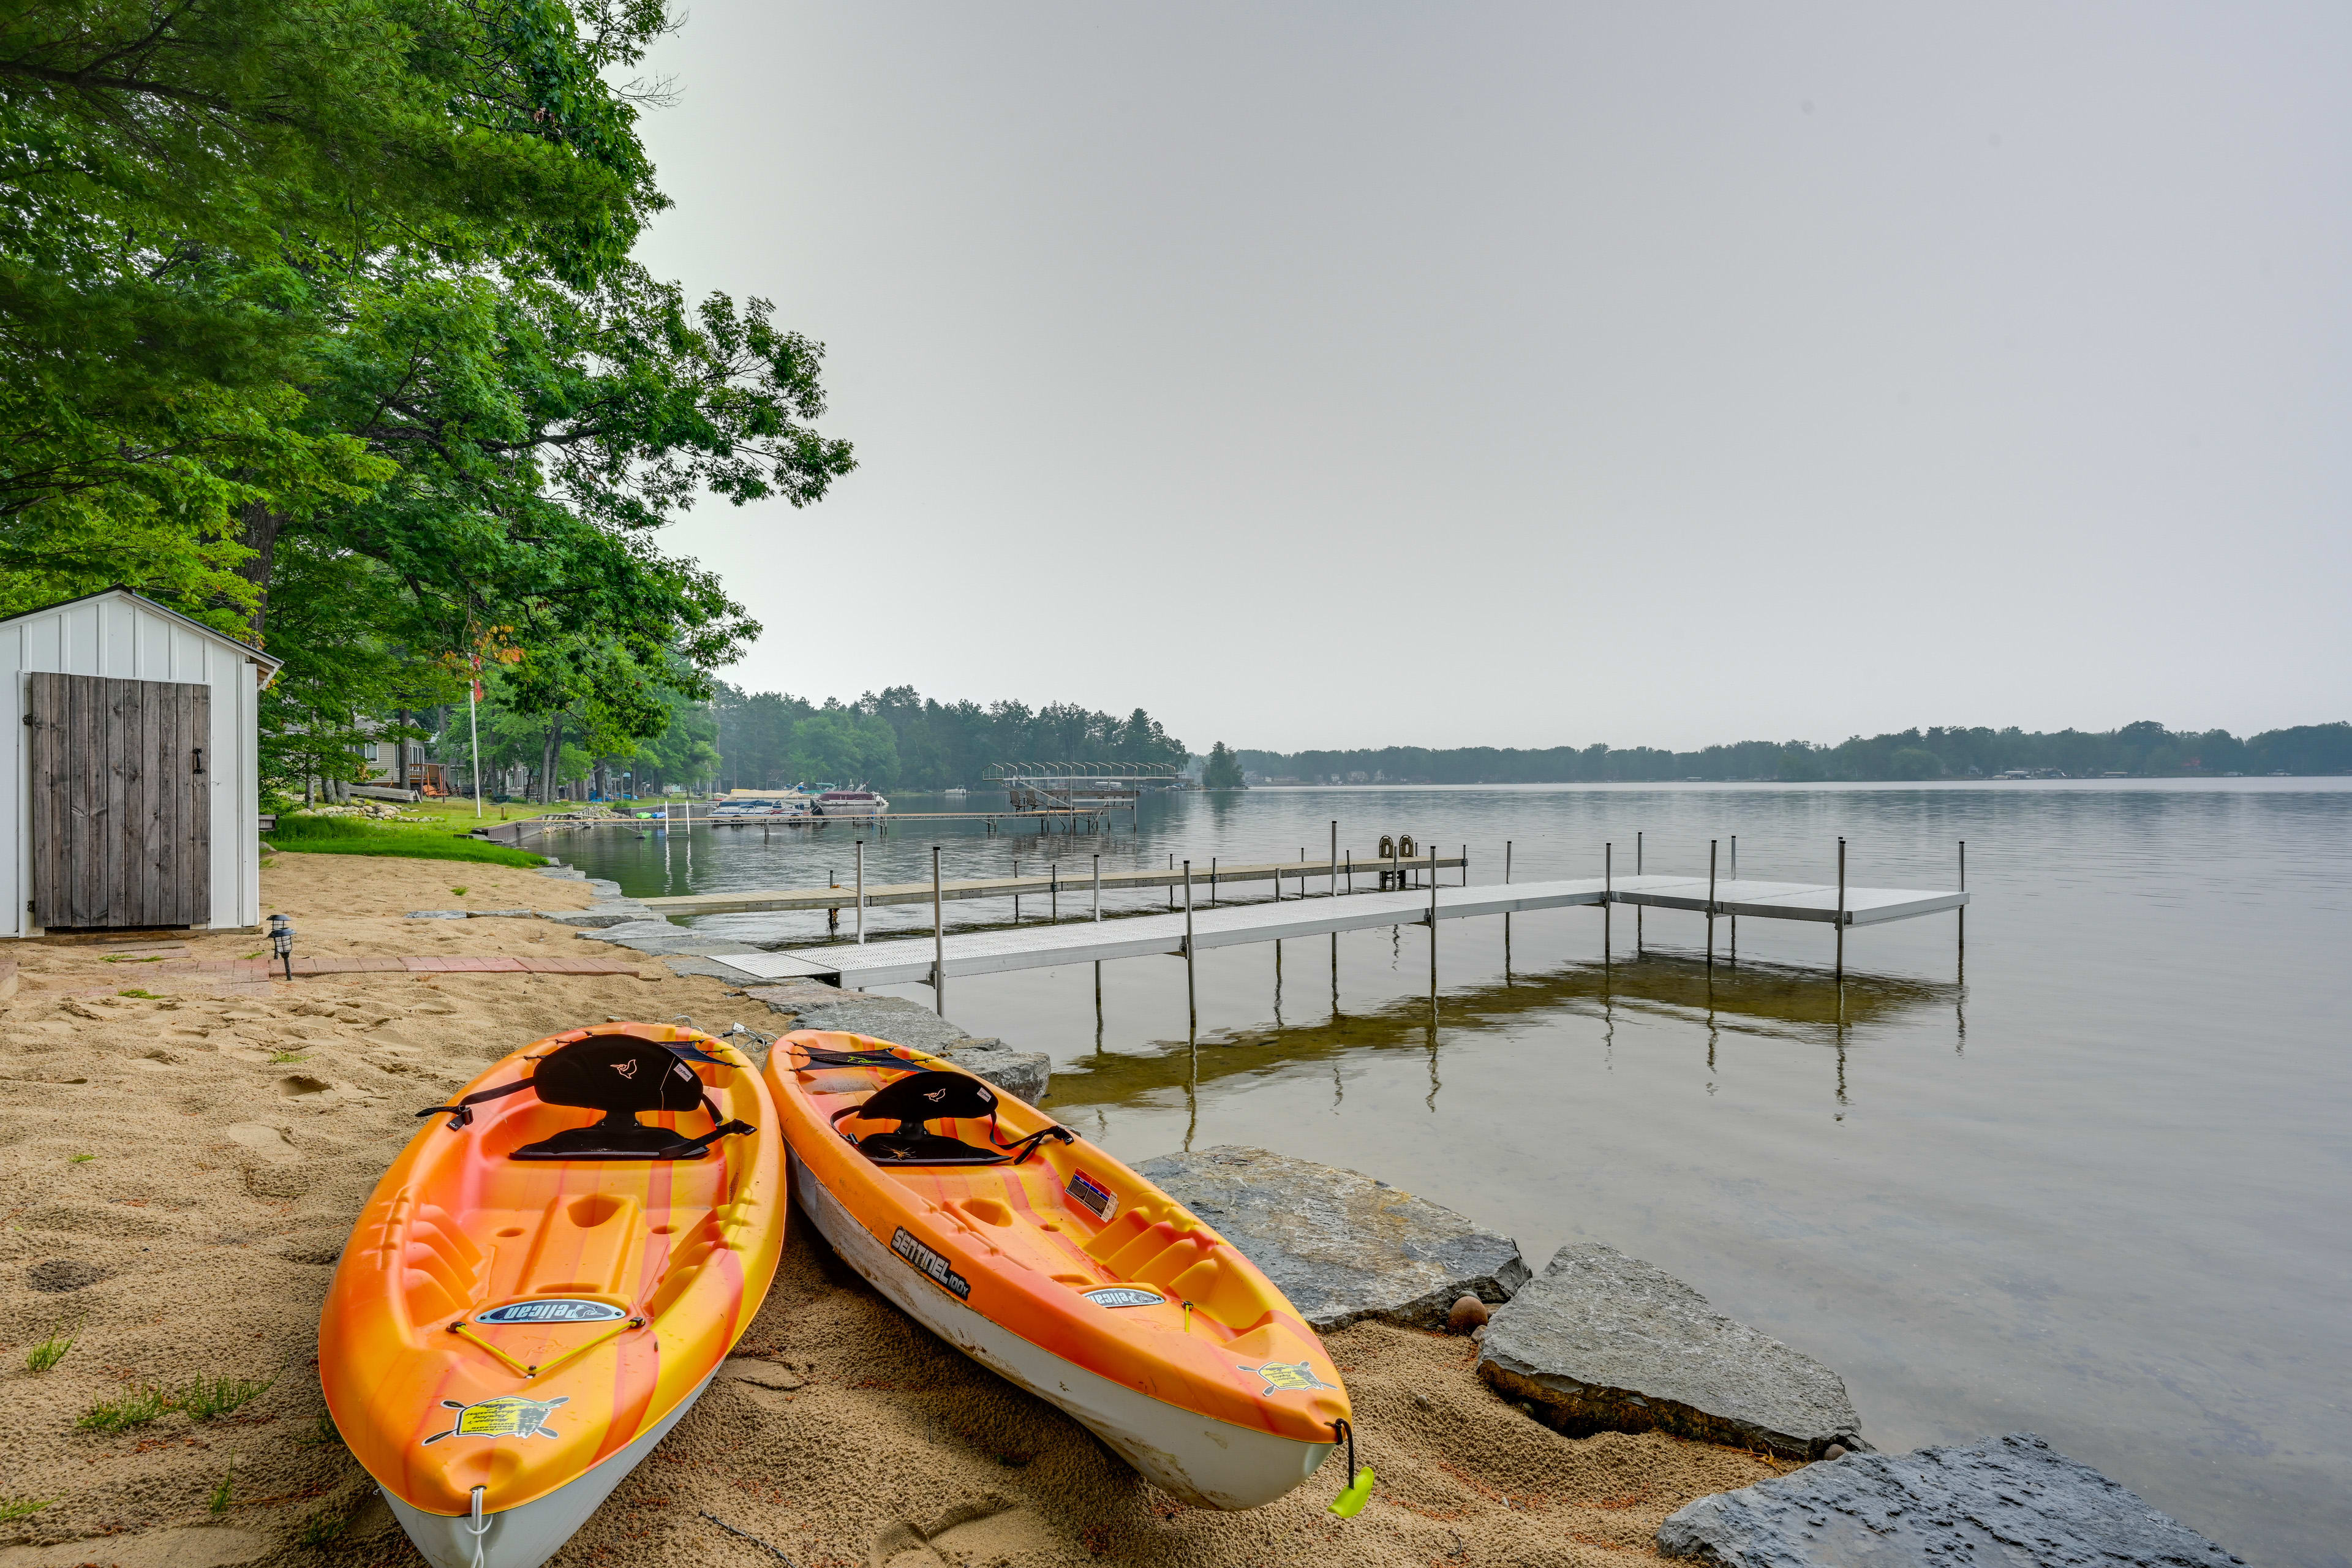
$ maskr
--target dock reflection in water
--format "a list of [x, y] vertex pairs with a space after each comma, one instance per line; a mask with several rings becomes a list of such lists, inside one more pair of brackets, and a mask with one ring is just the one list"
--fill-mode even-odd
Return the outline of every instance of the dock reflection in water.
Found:
[[1423, 1052], [1427, 1058], [1432, 1110], [1443, 1088], [1443, 1056], [1475, 1037], [1519, 1031], [1553, 1015], [1576, 1015], [1601, 1021], [1609, 1048], [1621, 1013], [1698, 1024], [1706, 1031], [1706, 1073], [1712, 1076], [1724, 1035], [1804, 1043], [1829, 1052], [1835, 1103], [1846, 1105], [1845, 1053], [1855, 1031], [1948, 1009], [1956, 1049], [1965, 1046], [1965, 987], [1905, 977], [1848, 973], [1842, 984], [1821, 970], [1752, 962], [1736, 964], [1655, 952], [1607, 963], [1581, 962], [1429, 996], [1395, 998], [1359, 1014], [1339, 1011], [1336, 963], [1327, 982], [1297, 962], [1296, 947], [1320, 947], [1313, 941], [1293, 944], [1288, 996], [1327, 1015], [1319, 1023], [1284, 1023], [1286, 994], [1278, 969], [1272, 1026], [1208, 1031], [1196, 1041], [1164, 1038], [1115, 1051], [1100, 1048], [1056, 1065], [1051, 1102], [1058, 1113], [1075, 1120], [1089, 1108], [1129, 1107], [1181, 1093], [1195, 1114], [1202, 1086], [1254, 1075], [1288, 1079], [1329, 1071], [1336, 1102], [1345, 1100], [1344, 1059], [1359, 1053]]

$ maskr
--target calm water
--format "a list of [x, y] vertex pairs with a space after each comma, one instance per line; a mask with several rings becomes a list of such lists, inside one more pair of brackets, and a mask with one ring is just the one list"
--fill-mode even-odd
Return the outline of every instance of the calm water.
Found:
[[[1090, 966], [956, 981], [949, 1012], [964, 1027], [1054, 1054], [1055, 1111], [1131, 1162], [1189, 1145], [1250, 1143], [1368, 1171], [1514, 1234], [1535, 1267], [1565, 1241], [1601, 1240], [1667, 1268], [1734, 1315], [1818, 1357], [1844, 1375], [1871, 1439], [1888, 1449], [2031, 1428], [2260, 1565], [2352, 1563], [2352, 792], [2336, 780], [2194, 784], [1293, 790], [1162, 797], [1142, 808], [1139, 833], [1043, 838], [912, 822], [867, 847], [870, 881], [925, 879], [935, 840], [951, 877], [1060, 862], [1065, 877], [1188, 856], [1237, 862], [1321, 854], [1336, 816], [1344, 849], [1399, 830], [1470, 853], [1472, 881], [1499, 880], [1507, 839], [1517, 879], [1599, 875], [1604, 840], [1628, 870], [1639, 829], [1649, 870], [1705, 873], [1708, 839], [1737, 837], [1743, 875], [1827, 880], [1843, 834], [1856, 885], [1949, 887], [1963, 837], [1974, 894], [1962, 984], [1950, 915], [1850, 932], [1846, 985], [1832, 984], [1824, 926], [1743, 921], [1737, 967], [1700, 963], [1703, 919], [1663, 911], [1613, 916], [1614, 962], [1603, 965], [1601, 913], [1580, 909], [1514, 917], [1507, 967], [1502, 921], [1449, 921], [1437, 933], [1440, 994], [1433, 1013], [1424, 928], [1340, 936], [1203, 953], [1198, 1049], [1187, 1045], [1183, 965], [1171, 958], [1106, 964], [1099, 1025]], [[850, 881], [852, 829], [580, 837], [558, 852], [638, 894]], [[703, 929], [761, 940], [822, 937], [823, 915], [713, 917]], [[870, 931], [927, 930], [928, 909], [872, 911]], [[1009, 909], [950, 904], [951, 921], [1006, 919]], [[1112, 907], [1166, 907], [1164, 895], [1133, 894]]]

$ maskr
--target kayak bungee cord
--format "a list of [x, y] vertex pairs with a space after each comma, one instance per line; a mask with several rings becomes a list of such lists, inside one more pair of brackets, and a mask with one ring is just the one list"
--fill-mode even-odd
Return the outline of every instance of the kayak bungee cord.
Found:
[[485, 1568], [485, 1539], [491, 1527], [491, 1522], [484, 1517], [485, 1486], [477, 1485], [471, 1490], [471, 1522], [462, 1527], [473, 1537], [473, 1554], [470, 1568]]
[[1328, 1506], [1328, 1512], [1343, 1519], [1350, 1519], [1360, 1513], [1368, 1501], [1375, 1479], [1373, 1471], [1368, 1467], [1359, 1469], [1356, 1461], [1354, 1427], [1347, 1418], [1337, 1418], [1332, 1423], [1335, 1438], [1344, 1439], [1348, 1454], [1348, 1468], [1353, 1479], [1338, 1495]]

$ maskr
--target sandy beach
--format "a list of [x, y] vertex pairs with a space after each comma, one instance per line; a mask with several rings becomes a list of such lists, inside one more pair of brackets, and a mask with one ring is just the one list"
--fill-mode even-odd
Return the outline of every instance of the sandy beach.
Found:
[[[0, 1141], [0, 1502], [47, 1504], [0, 1523], [0, 1568], [220, 1568], [242, 1563], [396, 1564], [421, 1561], [323, 1417], [316, 1361], [318, 1308], [356, 1211], [426, 1106], [520, 1044], [606, 1018], [688, 1019], [711, 1031], [772, 1021], [726, 984], [645, 962], [634, 974], [369, 973], [268, 981], [183, 965], [251, 958], [264, 940], [226, 933], [158, 943], [155, 956], [93, 944], [32, 942], [0, 955], [19, 964], [18, 991], [0, 1010], [6, 1137]], [[1380, 1483], [1370, 1507], [1349, 1522], [1323, 1511], [1343, 1479], [1335, 1462], [1276, 1505], [1241, 1515], [1185, 1509], [1143, 1482], [1066, 1416], [967, 1362], [889, 1307], [796, 1223], [772, 1292], [724, 1376], [560, 1555], [559, 1564], [793, 1563], [803, 1568], [979, 1568], [982, 1564], [1602, 1564], [1649, 1557], [1657, 1523], [1687, 1500], [1793, 1468], [1769, 1458], [1656, 1435], [1563, 1438], [1477, 1380], [1469, 1341], [1370, 1324], [1329, 1336]], [[406, 910], [581, 907], [585, 886], [499, 866], [284, 853], [264, 868], [264, 906], [294, 918], [299, 954], [314, 957], [616, 957], [538, 918], [414, 921]], [[76, 1426], [93, 1407], [153, 1389], [184, 1394], [198, 1379], [268, 1385], [206, 1422], [180, 1410], [110, 1433]], [[26, 1369], [32, 1348], [62, 1332], [74, 1343], [50, 1371]]]

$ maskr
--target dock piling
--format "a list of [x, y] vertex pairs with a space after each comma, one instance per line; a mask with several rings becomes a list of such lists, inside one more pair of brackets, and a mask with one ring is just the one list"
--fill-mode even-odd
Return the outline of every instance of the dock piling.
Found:
[[[1965, 981], [1965, 904], [1956, 910], [1957, 924], [1957, 952], [1956, 981]], [[1959, 840], [1958, 848], [1958, 891], [1966, 893], [1966, 840]]]
[[1714, 934], [1717, 908], [1717, 840], [1710, 839], [1708, 894], [1706, 920], [1706, 963], [1710, 970], [1714, 963]]
[[1843, 957], [1846, 920], [1846, 840], [1841, 836], [1838, 839], [1838, 885], [1836, 915], [1834, 925], [1836, 935], [1834, 973], [1836, 980], [1843, 981]]
[[934, 992], [934, 1011], [945, 1018], [943, 903], [940, 866], [940, 846], [933, 845], [932, 857], [935, 952], [932, 971], [932, 988]]
[[1339, 889], [1339, 852], [1338, 848], [1337, 829], [1339, 825], [1336, 818], [1330, 822], [1330, 888], [1328, 896], [1338, 897]]
[[[1729, 916], [1729, 963], [1736, 966], [1737, 957], [1738, 914]], [[1729, 864], [1730, 879], [1735, 884], [1738, 881], [1738, 838], [1734, 834], [1730, 838]]]
[[[1636, 904], [1636, 950], [1637, 959], [1642, 955], [1643, 930], [1643, 907]], [[1636, 872], [1637, 878], [1643, 874], [1643, 833], [1637, 830], [1636, 858]]]
[[1189, 1033], [1197, 1034], [1197, 1002], [1191, 868], [1192, 862], [1188, 859], [1183, 862], [1185, 929], [1183, 951], [1187, 977], [1188, 1012]]
[[856, 941], [862, 945], [866, 940], [866, 905], [863, 853], [864, 840], [856, 840]]
[[1613, 891], [1613, 842], [1604, 843], [1604, 900], [1602, 905], [1604, 919], [1604, 967], [1612, 962], [1611, 919], [1614, 905]]

